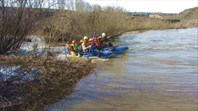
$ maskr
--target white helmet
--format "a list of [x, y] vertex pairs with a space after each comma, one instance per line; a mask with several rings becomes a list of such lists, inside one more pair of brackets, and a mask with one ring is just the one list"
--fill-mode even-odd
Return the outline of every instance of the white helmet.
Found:
[[104, 33], [102, 33], [103, 38], [105, 36], [107, 35]]
[[84, 39], [88, 39], [88, 37], [86, 36], [84, 36]]

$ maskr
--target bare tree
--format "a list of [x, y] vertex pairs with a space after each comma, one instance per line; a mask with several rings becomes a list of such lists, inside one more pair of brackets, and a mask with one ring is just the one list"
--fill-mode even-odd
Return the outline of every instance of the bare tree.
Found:
[[1, 0], [0, 3], [0, 47], [0, 54], [4, 54], [8, 51], [10, 51], [18, 49], [25, 38], [34, 28], [37, 24], [36, 24], [39, 20], [44, 18], [46, 13], [47, 9], [43, 9], [43, 5], [44, 1], [42, 0]]
[[66, 1], [67, 0], [59, 0], [57, 1], [58, 9], [65, 9]]

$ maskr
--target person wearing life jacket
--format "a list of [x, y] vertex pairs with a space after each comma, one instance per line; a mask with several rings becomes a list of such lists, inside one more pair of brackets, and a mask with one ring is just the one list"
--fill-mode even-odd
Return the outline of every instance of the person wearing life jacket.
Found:
[[72, 48], [70, 44], [68, 43], [67, 42], [65, 46], [66, 54], [71, 54], [72, 56], [76, 56], [76, 54], [74, 53]]
[[89, 43], [90, 45], [99, 47], [100, 45], [97, 39], [95, 37], [93, 41], [93, 38], [89, 38]]
[[113, 44], [110, 42], [109, 42], [108, 38], [107, 38], [105, 33], [102, 33], [102, 35], [98, 37], [98, 40], [101, 45], [102, 49], [103, 48], [113, 47]]
[[104, 48], [105, 43], [104, 42], [106, 35], [105, 33], [101, 33], [103, 34], [97, 38], [98, 41], [100, 45], [100, 47]]
[[73, 51], [76, 53], [78, 52], [78, 46], [76, 42], [76, 40], [73, 40], [71, 44], [70, 45]]
[[69, 43], [67, 43], [66, 46], [67, 49], [68, 47], [68, 51], [72, 51], [72, 49]]
[[84, 36], [83, 40], [84, 39], [82, 44], [81, 45], [83, 52], [88, 52], [90, 47], [91, 47], [89, 43], [88, 38], [87, 36]]
[[84, 39], [81, 39], [79, 42], [80, 45], [77, 47], [78, 52], [78, 56], [81, 57], [83, 54], [82, 44], [84, 41]]
[[92, 40], [94, 39], [90, 38], [89, 37], [89, 41], [88, 39], [90, 45], [93, 45]]

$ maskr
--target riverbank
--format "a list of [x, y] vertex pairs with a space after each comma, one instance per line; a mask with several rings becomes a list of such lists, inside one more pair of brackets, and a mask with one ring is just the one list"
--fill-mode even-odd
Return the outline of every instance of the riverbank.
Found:
[[[56, 43], [54, 44], [60, 43], [71, 42], [72, 40], [76, 40], [79, 42], [85, 35], [89, 37], [92, 37], [93, 32], [96, 31], [98, 37], [99, 36], [100, 36], [102, 32], [106, 33], [106, 35], [110, 37], [110, 38], [115, 37], [127, 32], [143, 32], [149, 30], [161, 30], [172, 29], [176, 29], [189, 28], [198, 27], [198, 25], [196, 21], [195, 21], [192, 23], [184, 21], [179, 22], [175, 23], [164, 22], [164, 21], [160, 19], [156, 19], [141, 17], [137, 17], [136, 19], [122, 20], [125, 21], [122, 25], [123, 27], [121, 28], [116, 25], [117, 26], [109, 25], [105, 27], [110, 27], [119, 28], [114, 31], [112, 31], [112, 32], [106, 29], [104, 30], [100, 30], [103, 28], [97, 29], [99, 30], [84, 31], [83, 33], [79, 34], [76, 32], [70, 32], [70, 34], [68, 35], [64, 33], [68, 31], [66, 31], [61, 28], [52, 29], [55, 27], [49, 26], [53, 33], [54, 32], [59, 32], [59, 34], [54, 34], [54, 36], [49, 36], [41, 33], [45, 38], [46, 43]], [[54, 23], [55, 26], [59, 26], [59, 25]], [[114, 22], [117, 23], [118, 21]], [[44, 29], [43, 32], [45, 31]], [[139, 20], [136, 20], [137, 19]], [[60, 35], [62, 36], [59, 36]], [[63, 36], [64, 35], [66, 36]]]
[[[112, 7], [108, 9], [96, 9], [95, 8], [93, 12], [82, 12], [62, 11], [58, 12], [51, 17], [44, 21], [39, 22], [47, 25], [43, 25], [40, 29], [38, 33], [41, 35], [45, 36], [45, 39], [46, 43], [68, 42], [69, 40], [70, 42], [74, 39], [78, 41], [80, 41], [85, 35], [89, 37], [93, 37], [93, 32], [96, 32], [99, 37], [104, 31], [108, 36], [113, 35], [118, 35], [126, 32], [133, 31], [155, 30], [160, 29], [160, 30], [167, 29], [173, 29], [186, 28], [197, 27], [198, 25], [196, 16], [192, 16], [189, 18], [184, 18], [182, 13], [180, 14], [160, 14], [161, 18], [154, 17], [148, 16], [150, 15], [145, 16], [141, 15], [137, 16], [133, 15], [133, 13], [130, 14], [121, 10]], [[191, 10], [193, 11], [188, 11], [196, 14], [196, 10]], [[184, 15], [190, 15], [190, 13], [188, 13]]]
[[197, 77], [197, 61], [196, 63], [197, 55], [197, 37], [196, 39], [197, 32], [197, 28], [190, 29], [184, 29], [162, 30], [153, 30], [138, 34], [124, 34], [117, 38], [116, 37], [116, 42], [122, 42], [119, 44], [125, 44], [131, 49], [124, 55], [103, 63], [97, 67], [96, 74], [92, 74], [82, 80], [77, 84], [73, 93], [67, 97], [49, 106], [45, 106], [47, 111], [62, 111], [66, 110], [73, 111], [80, 111], [78, 110], [87, 111], [93, 110], [100, 111], [109, 111], [113, 110], [117, 111], [144, 110], [169, 110], [174, 111], [183, 110], [187, 111], [188, 110], [196, 111], [197, 107]]
[[[85, 77], [92, 72], [95, 67], [95, 64], [85, 61], [81, 60], [69, 62], [61, 61], [57, 61], [52, 58], [53, 57], [43, 58], [20, 57], [10, 56], [2, 56], [1, 54], [0, 59], [0, 66], [5, 66], [9, 67], [16, 66], [20, 66], [20, 68], [14, 72], [26, 72], [26, 74], [30, 73], [32, 70], [30, 69], [36, 69], [38, 73], [37, 78], [26, 81], [22, 83], [18, 81], [19, 76], [14, 76], [2, 82], [1, 80], [0, 85], [1, 88], [0, 93], [0, 109], [3, 111], [25, 111], [29, 110], [29, 111], [33, 110], [38, 111], [42, 111], [44, 106], [48, 104], [51, 104], [64, 97], [68, 95], [72, 92], [75, 85], [81, 78]], [[3, 70], [2, 68], [1, 71]], [[31, 70], [26, 70], [29, 69]]]

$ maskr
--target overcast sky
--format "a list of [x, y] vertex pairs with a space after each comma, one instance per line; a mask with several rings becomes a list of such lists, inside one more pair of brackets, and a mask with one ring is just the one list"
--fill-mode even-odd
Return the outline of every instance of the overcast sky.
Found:
[[188, 8], [190, 8], [198, 6], [198, 0], [83, 0], [89, 2], [91, 5], [96, 4], [98, 4], [102, 6], [120, 6], [124, 8], [128, 11], [135, 12], [155, 12], [172, 13], [178, 13]]

